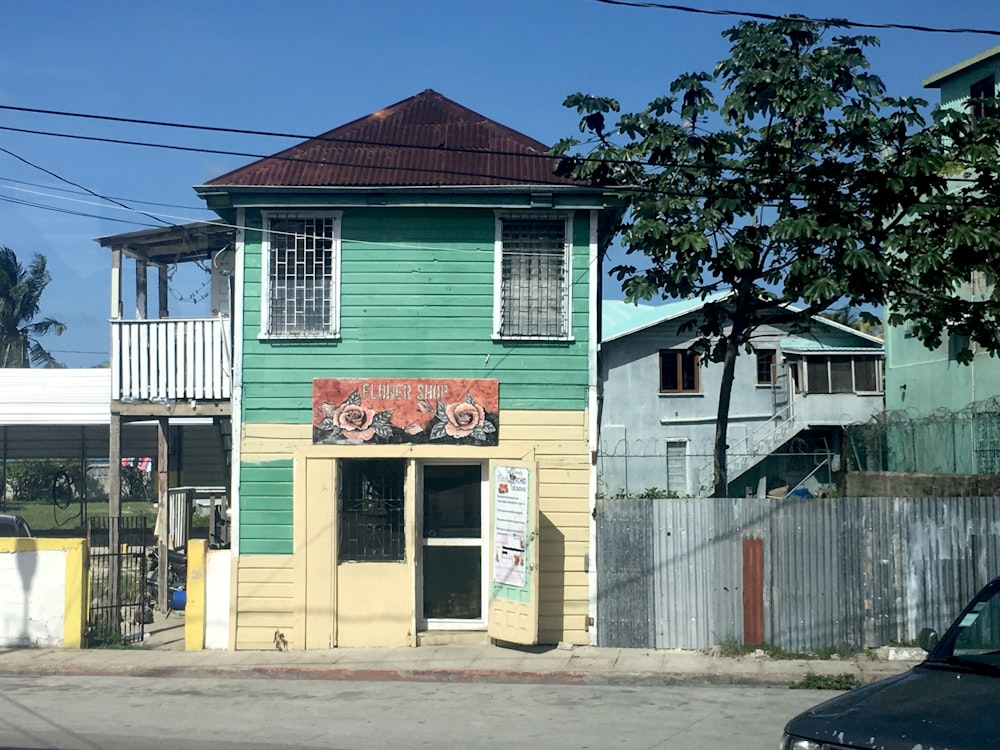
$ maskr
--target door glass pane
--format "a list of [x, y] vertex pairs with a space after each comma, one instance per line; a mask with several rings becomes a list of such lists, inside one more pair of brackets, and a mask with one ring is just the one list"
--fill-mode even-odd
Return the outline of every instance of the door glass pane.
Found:
[[481, 575], [481, 548], [477, 546], [425, 546], [423, 552], [424, 556], [423, 587], [424, 618], [477, 619], [482, 618]]
[[481, 515], [482, 496], [481, 469], [480, 465], [427, 465], [424, 470], [423, 534], [425, 538], [460, 538], [479, 539], [481, 535], [482, 520]]

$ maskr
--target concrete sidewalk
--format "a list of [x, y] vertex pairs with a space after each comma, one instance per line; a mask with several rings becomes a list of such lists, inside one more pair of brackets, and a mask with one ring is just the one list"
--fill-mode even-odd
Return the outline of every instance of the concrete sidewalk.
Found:
[[629, 685], [749, 685], [788, 686], [811, 674], [828, 676], [851, 675], [864, 684], [909, 670], [917, 662], [915, 654], [904, 654], [905, 659], [862, 656], [837, 660], [778, 660], [763, 656], [722, 657], [699, 651], [668, 651], [571, 646], [527, 648], [490, 645], [428, 645], [415, 648], [341, 648], [325, 651], [207, 651], [150, 650], [145, 648], [78, 650], [44, 649], [0, 649], [0, 675], [61, 675], [136, 676], [170, 678], [249, 678], [476, 682]]

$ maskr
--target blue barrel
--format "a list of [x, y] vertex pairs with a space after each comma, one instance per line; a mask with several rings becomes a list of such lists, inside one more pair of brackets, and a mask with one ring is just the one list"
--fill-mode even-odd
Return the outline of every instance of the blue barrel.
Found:
[[186, 591], [182, 589], [170, 589], [170, 595], [169, 608], [173, 610], [184, 610], [186, 605]]

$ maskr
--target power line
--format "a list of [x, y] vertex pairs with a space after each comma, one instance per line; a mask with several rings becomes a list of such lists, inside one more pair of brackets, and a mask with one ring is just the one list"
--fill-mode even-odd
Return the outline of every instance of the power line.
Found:
[[[149, 148], [237, 157], [260, 160], [269, 159], [299, 163], [332, 166], [356, 167], [354, 163], [279, 154], [265, 154], [115, 138], [21, 128], [0, 125], [0, 130], [40, 136]], [[757, 173], [772, 174], [763, 167], [751, 167], [738, 164], [705, 164], [681, 162], [655, 162], [640, 160], [614, 159], [577, 155], [532, 154], [451, 147], [421, 146], [416, 148], [435, 150], [469, 151], [486, 156], [515, 156], [527, 158], [539, 158], [554, 162], [565, 159], [580, 163], [610, 164], [624, 166], [641, 166], [659, 168], [677, 168], [749, 174]], [[513, 179], [505, 175], [492, 172], [484, 172], [425, 167], [410, 167], [367, 163], [365, 169], [424, 173], [493, 179]], [[550, 181], [518, 176], [517, 181], [522, 184], [547, 185], [557, 184]], [[576, 184], [581, 188], [609, 189], [605, 186], [589, 184], [581, 179]], [[365, 142], [369, 145], [387, 145], [399, 148], [412, 148], [408, 145], [396, 143], [388, 144]], [[116, 201], [83, 188], [89, 193], [105, 200]], [[955, 177], [954, 182], [973, 182], [967, 178]], [[627, 188], [616, 187], [612, 190], [622, 190]], [[785, 174], [795, 174], [790, 169]]]
[[[47, 185], [13, 178], [0, 175], [0, 181], [61, 192], [80, 195], [90, 195], [91, 193], [85, 190], [73, 190], [52, 185]], [[185, 204], [177, 204], [157, 202], [117, 196], [115, 199], [132, 203], [168, 208], [178, 208], [188, 210], [192, 210], [211, 211], [205, 206], [200, 206]], [[46, 193], [38, 193], [50, 197], [59, 197], [45, 194]], [[17, 189], [10, 185], [6, 185], [11, 189]]]
[[152, 228], [159, 228], [164, 226], [165, 222], [157, 224], [144, 223], [134, 220], [106, 217], [101, 215], [67, 209], [46, 204], [0, 195], [0, 201], [18, 205], [61, 213], [74, 216], [104, 220], [114, 222], [147, 227]]
[[143, 211], [134, 209], [115, 199], [100, 194], [78, 183], [72, 181], [21, 156], [6, 148], [0, 147], [1, 151], [29, 166], [45, 173], [60, 181], [73, 186], [103, 200], [117, 205], [128, 210], [145, 215], [154, 220], [166, 224], [168, 223], [156, 217]]
[[[217, 126], [123, 117], [6, 105], [0, 105], [0, 110], [7, 110], [35, 114], [109, 122], [228, 134], [290, 139], [301, 141], [319, 141], [345, 145], [372, 146], [413, 150], [425, 150], [439, 152], [468, 153], [479, 154], [488, 153], [495, 156], [513, 156], [527, 158], [554, 158], [548, 154], [534, 154], [521, 151], [485, 150], [480, 148], [440, 145], [406, 144], [397, 142], [318, 135]], [[237, 152], [230, 155], [249, 156], [258, 156], [251, 154], [243, 154]], [[230, 153], [213, 151], [209, 153]]]
[[769, 21], [794, 21], [852, 28], [905, 30], [929, 33], [956, 34], [978, 34], [1000, 36], [1000, 30], [971, 28], [944, 28], [912, 24], [892, 23], [868, 23], [839, 18], [816, 18], [798, 15], [779, 15], [748, 11], [720, 10], [703, 9], [694, 7], [656, 2], [640, 2], [636, 0], [593, 0], [599, 3], [616, 6], [665, 10], [705, 15], [745, 17]]
[[[8, 126], [0, 126], [0, 130], [32, 135], [38, 135], [121, 145], [128, 145], [178, 151], [240, 157], [261, 160], [267, 159], [333, 166], [353, 167], [358, 165], [352, 163], [275, 154], [263, 154], [141, 141], [19, 128]], [[512, 179], [503, 175], [426, 167], [408, 167], [391, 165], [366, 164], [364, 168], [390, 170], [396, 172], [412, 172], [496, 179]], [[559, 183], [547, 180], [526, 178], [518, 176], [517, 181], [523, 184], [533, 184], [549, 186]], [[555, 162], [561, 157], [550, 155], [540, 155], [515, 152], [507, 154], [526, 158], [543, 158]], [[505, 155], [501, 152], [475, 150], [485, 156]], [[399, 144], [391, 144], [401, 148], [410, 148]], [[581, 182], [580, 187], [589, 187]], [[437, 149], [439, 147], [420, 147]]]

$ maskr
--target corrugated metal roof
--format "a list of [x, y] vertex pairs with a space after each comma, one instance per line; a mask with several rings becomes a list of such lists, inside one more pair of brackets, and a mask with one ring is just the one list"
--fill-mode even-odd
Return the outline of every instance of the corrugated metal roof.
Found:
[[81, 369], [0, 368], [0, 425], [73, 425], [106, 424], [110, 423], [111, 371], [105, 368]]
[[883, 349], [881, 345], [875, 343], [859, 340], [854, 342], [822, 340], [795, 336], [781, 339], [779, 345], [784, 353], [808, 353], [881, 354]]
[[995, 46], [980, 53], [972, 57], [953, 65], [946, 69], [923, 80], [922, 84], [924, 88], [940, 88], [945, 81], [959, 74], [964, 72], [970, 68], [988, 61], [1000, 56], [1000, 46]]
[[[661, 305], [635, 304], [622, 301], [602, 300], [602, 343], [629, 335], [664, 322], [695, 312], [707, 304], [724, 299], [732, 293], [725, 291], [716, 293], [703, 300], [699, 298], [669, 302]], [[813, 316], [814, 326], [811, 331], [781, 339], [781, 349], [786, 352], [797, 352], [880, 353], [885, 347], [881, 339], [820, 316]]]
[[573, 186], [582, 184], [553, 174], [556, 159], [546, 157], [548, 146], [474, 112], [430, 89], [273, 155], [208, 181], [205, 186], [352, 187], [389, 187], [503, 185], [539, 184]]
[[715, 302], [729, 296], [730, 291], [716, 293], [703, 300], [699, 298], [674, 301], [659, 305], [640, 304], [622, 301], [602, 300], [602, 341], [607, 342], [682, 316], [699, 309], [710, 302]]

